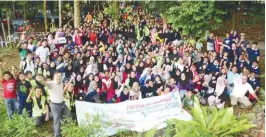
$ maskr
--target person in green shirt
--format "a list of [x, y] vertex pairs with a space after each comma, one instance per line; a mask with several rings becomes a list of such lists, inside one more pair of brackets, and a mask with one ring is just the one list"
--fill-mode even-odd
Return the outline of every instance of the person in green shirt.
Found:
[[22, 46], [18, 48], [20, 59], [23, 60], [26, 58], [28, 52], [27, 47], [28, 43], [26, 42], [25, 42], [21, 45]]
[[190, 108], [194, 106], [194, 104], [195, 99], [197, 99], [197, 97], [193, 94], [191, 90], [190, 90], [188, 91], [187, 92], [187, 93], [185, 97], [182, 102], [185, 108], [190, 109], [192, 109]]
[[31, 71], [26, 71], [25, 76], [26, 74], [26, 80], [29, 81], [32, 87], [36, 87], [37, 86], [36, 81], [37, 80], [33, 79], [33, 76]]

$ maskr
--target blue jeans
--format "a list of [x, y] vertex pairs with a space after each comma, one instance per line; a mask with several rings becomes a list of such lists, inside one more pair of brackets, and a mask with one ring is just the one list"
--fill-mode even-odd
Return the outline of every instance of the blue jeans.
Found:
[[181, 89], [179, 91], [181, 99], [182, 101], [185, 96], [186, 96], [187, 90]]
[[5, 102], [6, 106], [9, 119], [11, 119], [14, 112], [18, 112], [19, 110], [19, 104], [17, 98], [5, 98]]
[[24, 108], [26, 108], [26, 112], [28, 112], [28, 116], [31, 117], [32, 115], [32, 105], [33, 104], [29, 103], [26, 102], [28, 95], [23, 94], [19, 94], [19, 114], [22, 114]]

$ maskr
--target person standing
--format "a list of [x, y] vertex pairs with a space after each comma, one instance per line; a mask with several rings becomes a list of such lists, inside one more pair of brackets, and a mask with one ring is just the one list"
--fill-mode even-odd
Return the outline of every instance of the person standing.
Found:
[[37, 48], [36, 52], [36, 56], [40, 58], [41, 62], [45, 62], [49, 55], [50, 55], [49, 50], [47, 47], [47, 40], [46, 39], [42, 40], [41, 44], [42, 42], [42, 46]]
[[11, 119], [14, 112], [18, 112], [19, 110], [19, 105], [17, 97], [16, 88], [16, 81], [12, 76], [12, 74], [8, 71], [7, 71], [3, 73], [3, 79], [2, 81], [4, 94], [4, 98], [6, 106], [9, 119]]
[[212, 33], [211, 32], [208, 38], [207, 36], [207, 51], [215, 51], [215, 45], [214, 34]]
[[18, 78], [17, 83], [19, 98], [19, 114], [22, 114], [23, 113], [23, 109], [26, 108], [26, 110], [29, 116], [31, 117], [32, 115], [32, 108], [31, 104], [26, 102], [27, 98], [29, 95], [29, 93], [32, 87], [29, 81], [26, 80], [25, 75], [22, 71], [19, 75], [19, 80]]
[[63, 115], [65, 115], [71, 118], [70, 113], [65, 103], [64, 102], [64, 91], [67, 91], [65, 90], [64, 89], [62, 79], [62, 73], [58, 71], [57, 70], [54, 74], [54, 78], [53, 81], [47, 81], [47, 82], [43, 84], [46, 84], [48, 86], [51, 103], [50, 104], [52, 114], [53, 118], [53, 122], [54, 127], [55, 137], [61, 137], [60, 128], [60, 121]]

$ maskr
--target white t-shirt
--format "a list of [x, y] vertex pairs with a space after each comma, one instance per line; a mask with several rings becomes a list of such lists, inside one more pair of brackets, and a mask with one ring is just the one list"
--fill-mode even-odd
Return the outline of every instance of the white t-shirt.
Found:
[[56, 82], [54, 81], [48, 81], [47, 83], [49, 91], [50, 99], [52, 103], [62, 103], [64, 100], [64, 96], [63, 85], [62, 81], [60, 84], [56, 84]]
[[236, 97], [243, 98], [247, 92], [251, 93], [252, 95], [254, 92], [254, 90], [250, 84], [246, 82], [245, 84], [242, 84], [242, 82], [241, 78], [237, 78], [239, 79], [235, 79], [234, 83], [234, 87], [232, 93], [230, 94]]
[[42, 47], [37, 48], [36, 53], [37, 56], [39, 56], [41, 61], [44, 62], [46, 61], [46, 59], [49, 55], [49, 49], [47, 48], [45, 48], [41, 46]]

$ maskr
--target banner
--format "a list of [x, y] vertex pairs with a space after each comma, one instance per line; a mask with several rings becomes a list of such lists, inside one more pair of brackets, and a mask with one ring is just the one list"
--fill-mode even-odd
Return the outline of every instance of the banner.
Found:
[[174, 118], [187, 121], [192, 119], [191, 115], [182, 109], [182, 105], [179, 94], [178, 92], [172, 92], [162, 96], [153, 97], [145, 99], [131, 101], [127, 101], [119, 103], [113, 104], [100, 104], [78, 101], [75, 102], [76, 106], [77, 119], [80, 127], [84, 123], [85, 119], [85, 114], [88, 113], [92, 115], [99, 115], [103, 123], [108, 123], [111, 124], [104, 128], [104, 133], [108, 136], [116, 134], [120, 130], [127, 130], [140, 132], [144, 132], [149, 130], [155, 127], [155, 128], [160, 129], [166, 127], [166, 121]]
[[60, 37], [56, 39], [55, 40], [55, 44], [63, 44], [67, 43], [67, 41], [65, 37]]

